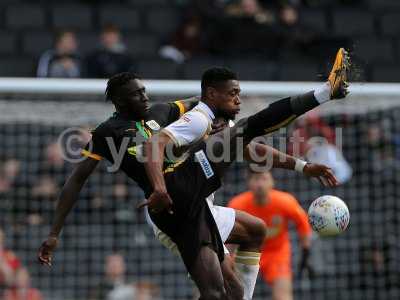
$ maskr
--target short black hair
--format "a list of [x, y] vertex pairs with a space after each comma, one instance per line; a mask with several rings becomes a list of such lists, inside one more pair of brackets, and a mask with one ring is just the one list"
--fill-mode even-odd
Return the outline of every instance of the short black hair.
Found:
[[209, 69], [208, 69], [203, 73], [201, 83], [202, 95], [203, 95], [208, 87], [215, 87], [219, 84], [226, 81], [231, 80], [238, 80], [238, 77], [236, 73], [225, 67], [213, 67]]
[[106, 97], [106, 101], [110, 101], [114, 103], [113, 99], [114, 100], [117, 93], [117, 90], [129, 82], [129, 81], [137, 79], [141, 79], [138, 75], [132, 72], [123, 72], [113, 76], [108, 80], [107, 85], [105, 92]]

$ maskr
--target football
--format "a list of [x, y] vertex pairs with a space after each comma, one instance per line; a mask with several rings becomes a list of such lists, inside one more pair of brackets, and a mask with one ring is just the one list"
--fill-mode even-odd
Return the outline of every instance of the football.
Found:
[[335, 196], [330, 195], [326, 195], [318, 198], [314, 200], [309, 208], [308, 212], [308, 216], [310, 224], [314, 231], [318, 233], [321, 237], [333, 236], [337, 235], [344, 231], [348, 226], [350, 219], [350, 214], [347, 206], [344, 201], [339, 198]]

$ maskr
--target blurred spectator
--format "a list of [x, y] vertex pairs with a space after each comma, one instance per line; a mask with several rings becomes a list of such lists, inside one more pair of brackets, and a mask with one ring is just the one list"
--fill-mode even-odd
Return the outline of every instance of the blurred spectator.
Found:
[[4, 231], [0, 228], [0, 290], [5, 287], [12, 286], [14, 283], [16, 271], [19, 269], [21, 264], [19, 260], [16, 256], [12, 251], [5, 248], [5, 235]]
[[42, 300], [43, 298], [40, 292], [36, 289], [31, 287], [30, 276], [26, 268], [21, 268], [16, 272], [15, 286], [5, 291], [4, 300]]
[[62, 31], [57, 36], [55, 42], [55, 47], [43, 53], [39, 60], [37, 72], [37, 77], [57, 77], [74, 78], [81, 77], [81, 66], [82, 64], [80, 56], [78, 52], [78, 44], [74, 32], [70, 31]]
[[134, 286], [136, 286], [137, 292], [137, 298], [134, 299], [136, 300], [161, 300], [160, 295], [160, 290], [158, 286], [150, 282], [139, 282]]
[[131, 58], [127, 53], [127, 48], [123, 42], [120, 30], [115, 25], [107, 25], [100, 34], [101, 45], [100, 49], [89, 55], [87, 59], [87, 70], [89, 78], [108, 78], [117, 73], [131, 70], [133, 62]]
[[20, 171], [20, 163], [18, 160], [14, 159], [8, 159], [1, 165], [0, 166], [0, 194], [8, 192], [11, 188], [18, 175]]
[[173, 60], [177, 63], [181, 63], [195, 55], [201, 54], [205, 51], [204, 38], [201, 21], [200, 17], [196, 16], [192, 16], [185, 21], [178, 30], [175, 34], [172, 40], [170, 45], [163, 46], [160, 50], [160, 55], [165, 58]]
[[125, 276], [126, 267], [124, 259], [121, 254], [115, 253], [106, 257], [105, 268], [105, 277], [92, 292], [90, 296], [90, 300], [130, 300], [135, 299], [136, 291], [133, 285], [127, 284]]

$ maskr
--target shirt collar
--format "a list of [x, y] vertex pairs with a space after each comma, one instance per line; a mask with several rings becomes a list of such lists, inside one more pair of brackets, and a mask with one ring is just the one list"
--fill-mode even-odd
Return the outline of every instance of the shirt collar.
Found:
[[213, 112], [208, 105], [201, 101], [200, 101], [197, 106], [197, 108], [201, 109], [202, 110], [207, 113], [207, 114], [211, 119], [211, 120], [215, 119], [215, 116]]

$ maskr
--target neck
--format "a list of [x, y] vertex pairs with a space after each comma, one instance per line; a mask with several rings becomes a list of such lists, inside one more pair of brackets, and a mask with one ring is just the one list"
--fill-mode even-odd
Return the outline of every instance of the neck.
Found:
[[201, 102], [205, 103], [211, 110], [214, 114], [215, 116], [219, 115], [217, 113], [218, 109], [216, 108], [215, 104], [214, 104], [210, 101], [204, 98], [201, 98]]
[[116, 111], [122, 118], [134, 121], [141, 121], [141, 120], [136, 118], [129, 113], [121, 111], [117, 109]]
[[254, 200], [256, 204], [260, 206], [265, 205], [269, 202], [269, 198], [268, 194], [255, 194], [253, 193]]

